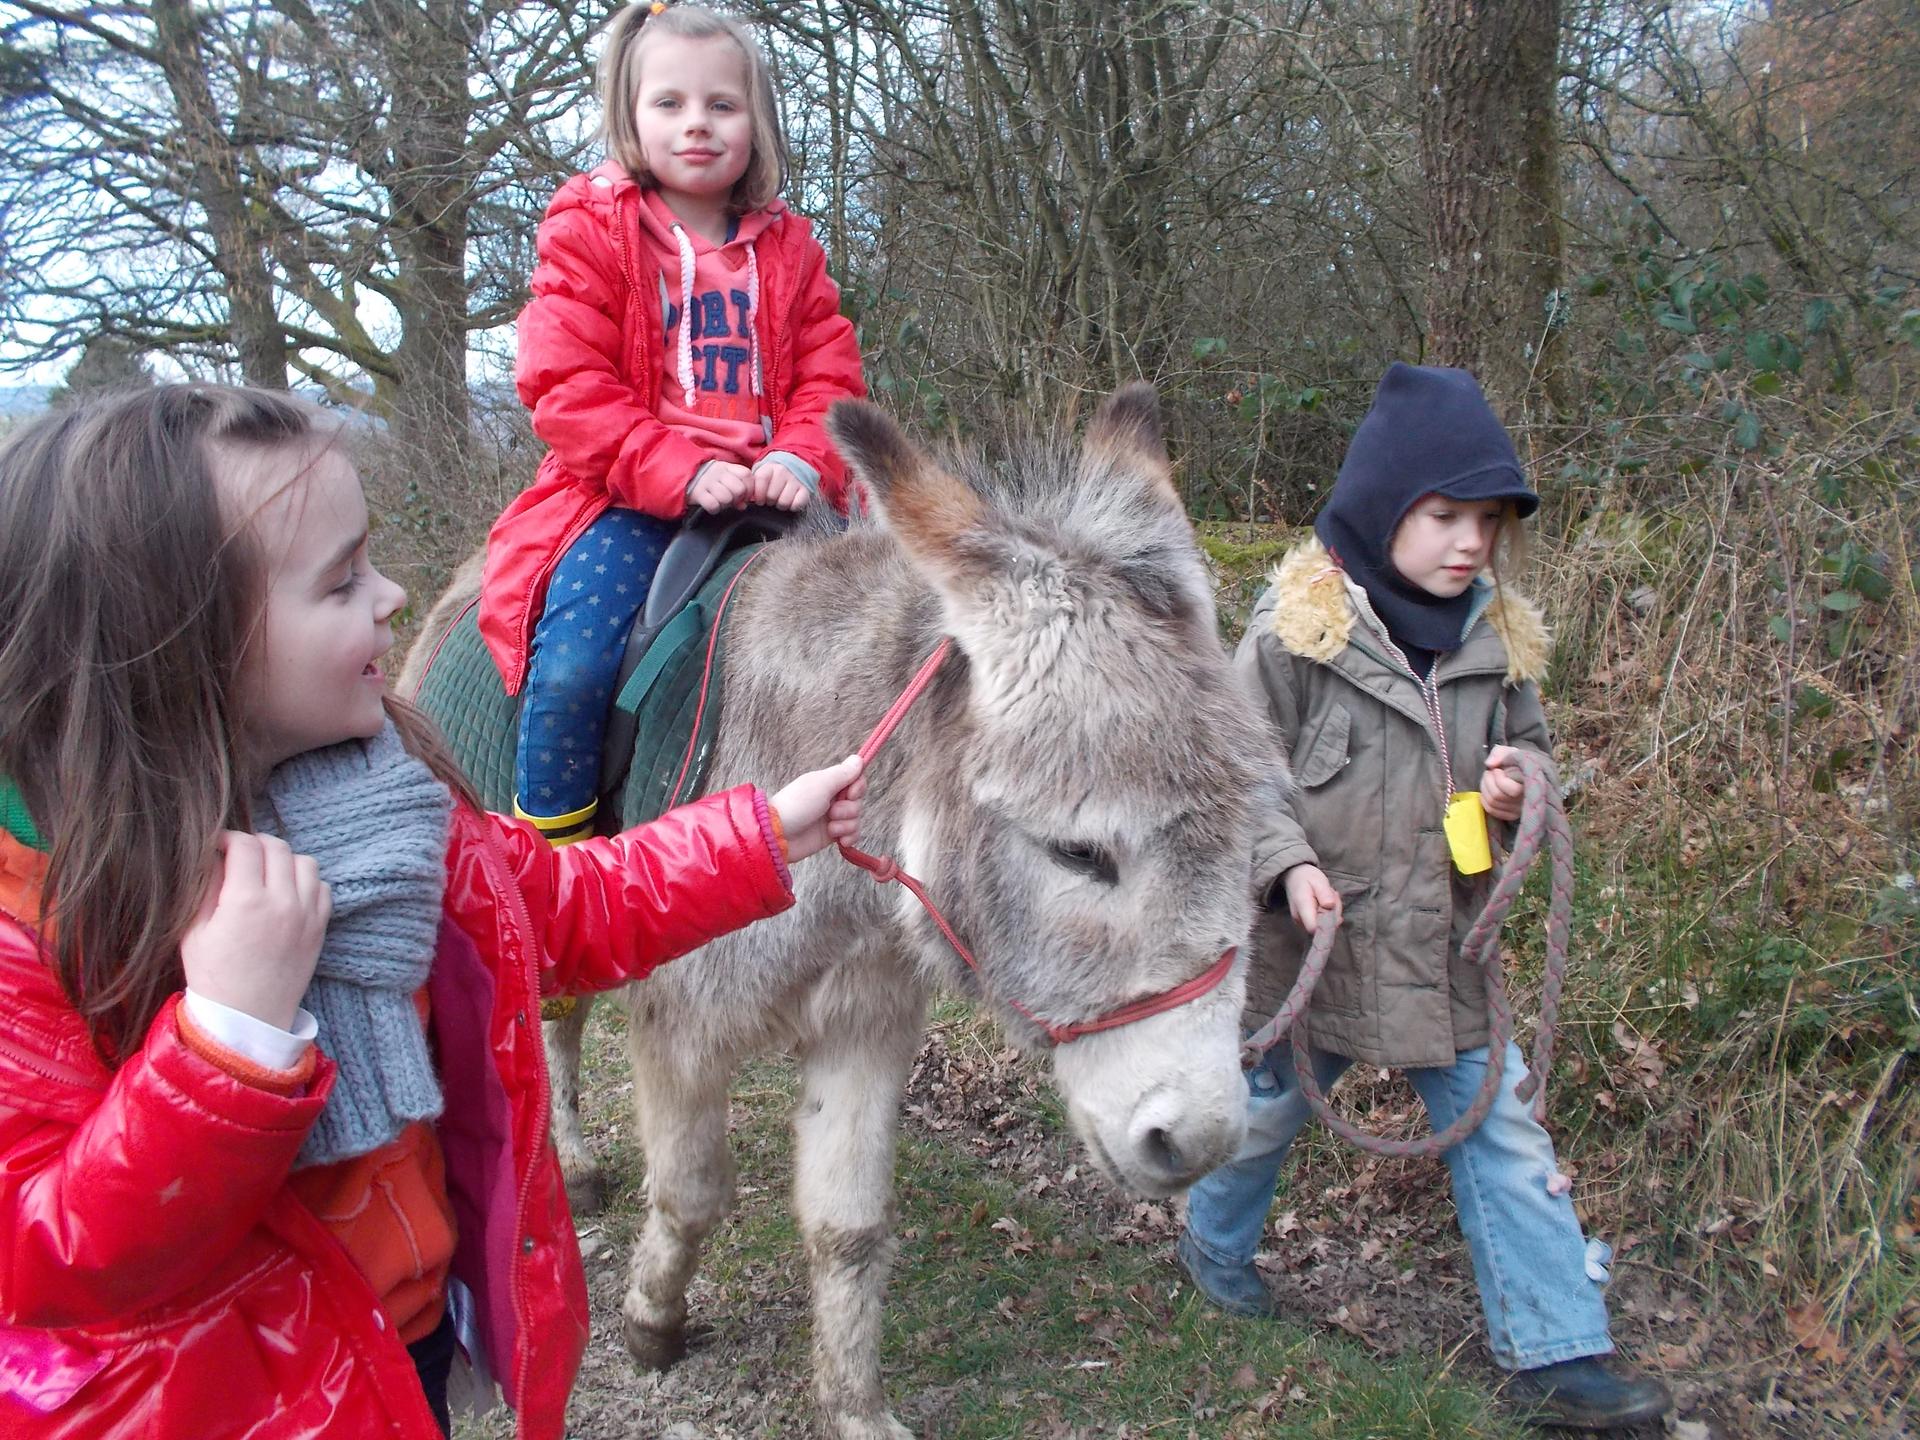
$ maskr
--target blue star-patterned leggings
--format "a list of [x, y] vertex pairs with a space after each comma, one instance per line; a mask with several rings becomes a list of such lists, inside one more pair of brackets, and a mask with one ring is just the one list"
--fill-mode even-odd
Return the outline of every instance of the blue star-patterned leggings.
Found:
[[665, 545], [678, 526], [634, 510], [611, 507], [581, 534], [555, 567], [531, 643], [516, 758], [515, 797], [525, 814], [557, 818], [584, 809], [595, 799], [602, 742], [622, 654], [631, 626], [641, 609]]

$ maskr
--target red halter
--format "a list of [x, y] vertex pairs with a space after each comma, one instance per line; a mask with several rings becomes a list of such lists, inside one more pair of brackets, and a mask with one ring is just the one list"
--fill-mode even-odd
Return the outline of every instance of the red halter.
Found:
[[[1004, 1003], [1035, 1024], [1057, 1045], [1167, 1011], [1210, 992], [1228, 975], [1238, 950], [1230, 946], [1209, 970], [1166, 991], [1130, 1003], [1091, 1020], [1062, 1024], [1044, 1019], [1009, 997]], [[891, 857], [874, 856], [842, 841], [837, 847], [847, 860], [870, 873], [878, 883], [897, 882], [914, 895], [959, 957], [986, 983], [978, 962], [930, 898], [921, 882], [900, 868]], [[860, 758], [870, 763], [932, 679], [952, 648], [950, 636], [939, 644], [860, 747]]]

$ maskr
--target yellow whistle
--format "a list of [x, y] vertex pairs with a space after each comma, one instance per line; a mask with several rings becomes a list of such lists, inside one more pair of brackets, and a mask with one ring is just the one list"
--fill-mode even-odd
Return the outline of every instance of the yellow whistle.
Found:
[[1475, 875], [1493, 868], [1485, 814], [1479, 793], [1475, 791], [1454, 793], [1444, 817], [1444, 829], [1454, 866], [1464, 875]]

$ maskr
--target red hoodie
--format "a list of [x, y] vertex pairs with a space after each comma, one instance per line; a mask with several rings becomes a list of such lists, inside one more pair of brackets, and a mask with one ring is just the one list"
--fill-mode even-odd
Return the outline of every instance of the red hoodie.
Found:
[[[678, 243], [649, 212], [639, 185], [618, 165], [607, 164], [562, 186], [539, 229], [531, 301], [519, 316], [516, 385], [538, 435], [550, 448], [533, 483], [503, 513], [488, 538], [479, 627], [511, 694], [523, 685], [529, 641], [552, 570], [569, 545], [611, 504], [670, 518], [684, 514], [686, 487], [703, 462], [732, 456], [713, 437], [663, 420], [662, 386], [674, 385], [681, 412], [699, 407], [687, 405], [678, 365], [669, 368], [662, 305], [684, 308]], [[845, 470], [823, 427], [827, 409], [838, 398], [864, 396], [857, 342], [808, 223], [777, 202], [739, 222], [755, 251], [757, 288], [748, 358], [733, 374], [736, 384], [748, 378], [754, 349], [762, 375], [761, 410], [771, 425], [764, 449], [792, 454], [820, 473], [822, 497], [844, 510]], [[711, 360], [724, 387], [727, 356], [715, 346]], [[703, 381], [709, 358], [704, 342], [698, 366]]]

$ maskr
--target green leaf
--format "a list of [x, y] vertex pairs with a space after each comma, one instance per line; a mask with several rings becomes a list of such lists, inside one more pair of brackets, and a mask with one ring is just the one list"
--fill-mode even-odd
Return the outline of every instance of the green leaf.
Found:
[[1744, 349], [1749, 364], [1757, 371], [1765, 373], [1777, 369], [1781, 360], [1781, 352], [1777, 337], [1767, 332], [1754, 332], [1747, 337]]
[[1783, 644], [1789, 643], [1792, 635], [1792, 627], [1790, 618], [1783, 614], [1771, 616], [1767, 622], [1769, 631]]
[[1601, 296], [1607, 294], [1611, 287], [1611, 280], [1602, 272], [1591, 272], [1577, 279], [1576, 284], [1583, 293], [1589, 296]]
[[1779, 395], [1784, 387], [1779, 375], [1771, 371], [1755, 375], [1749, 387], [1754, 394], [1764, 397], [1771, 397]]
[[1682, 334], [1694, 334], [1698, 332], [1698, 325], [1686, 315], [1669, 311], [1660, 313], [1656, 318], [1658, 324], [1666, 328]]
[[1804, 331], [1810, 337], [1823, 333], [1837, 312], [1833, 303], [1824, 299], [1814, 299], [1806, 305], [1804, 315]]
[[1858, 609], [1862, 602], [1861, 596], [1850, 590], [1837, 590], [1822, 597], [1820, 604], [1826, 610], [1843, 613]]
[[1826, 718], [1832, 714], [1834, 706], [1833, 698], [1817, 687], [1809, 684], [1802, 684], [1797, 689], [1794, 702], [1795, 714], [1803, 717]]
[[1865, 601], [1873, 603], [1884, 603], [1891, 597], [1892, 587], [1889, 578], [1876, 568], [1863, 563], [1855, 567], [1846, 580], [1848, 587]]
[[1195, 340], [1192, 347], [1194, 358], [1203, 360], [1223, 356], [1228, 352], [1228, 342], [1222, 337], [1203, 337]]
[[1742, 448], [1749, 451], [1759, 449], [1762, 443], [1762, 429], [1758, 417], [1749, 411], [1743, 411], [1736, 422], [1734, 432], [1735, 441]]

